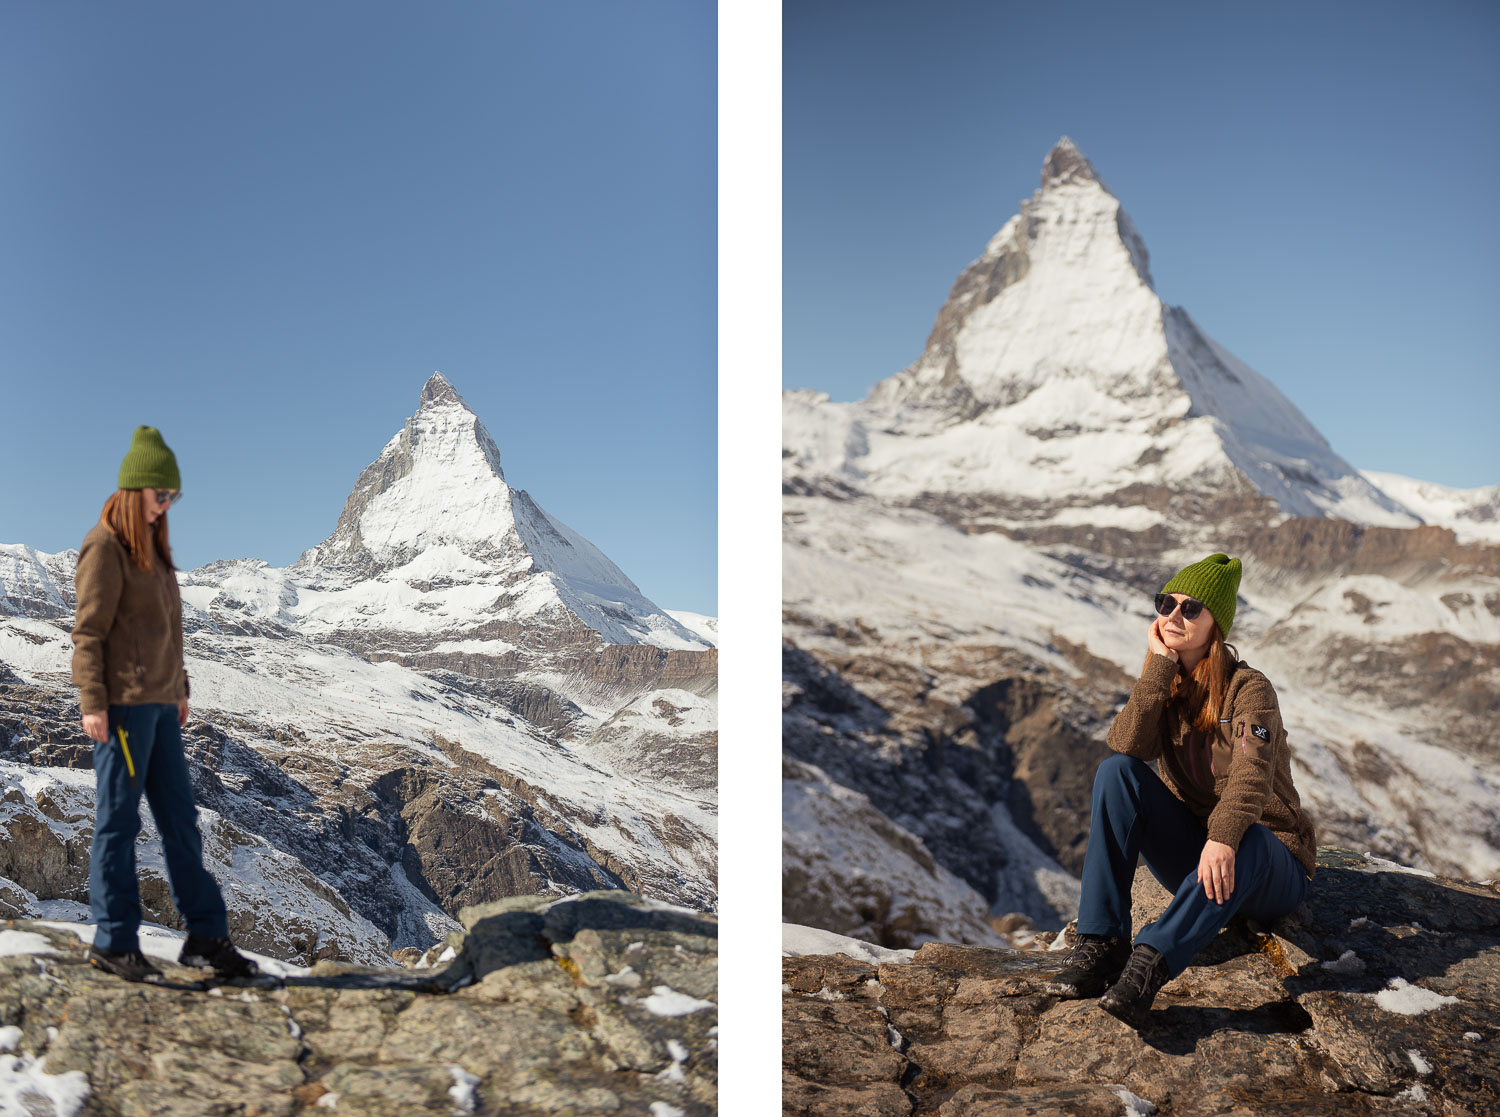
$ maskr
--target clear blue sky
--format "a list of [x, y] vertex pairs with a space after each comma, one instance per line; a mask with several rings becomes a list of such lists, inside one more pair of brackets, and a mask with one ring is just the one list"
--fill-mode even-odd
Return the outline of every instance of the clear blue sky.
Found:
[[185, 499], [172, 513], [179, 566], [249, 555], [283, 566], [330, 533], [355, 479], [414, 410], [423, 381], [438, 369], [463, 393], [497, 440], [508, 481], [602, 548], [661, 606], [716, 614], [716, 35], [714, 6], [698, 0], [572, 0], [568, 3], [153, 2], [6, 4], [0, 58], [0, 407], [4, 414], [6, 482], [0, 489], [0, 540], [55, 551], [76, 546], [98, 513], [137, 423], [159, 425], [183, 466]]
[[784, 11], [784, 383], [854, 400], [916, 358], [955, 277], [1038, 184], [1041, 162], [1061, 135], [1071, 136], [1123, 204], [1147, 243], [1158, 293], [1187, 309], [1207, 332], [1277, 385], [1351, 464], [1463, 487], [1500, 483], [1500, 204], [1500, 6], [1492, 2], [1328, 0], [1316, 3], [934, 2], [920, 5], [879, 0], [789, 0]]

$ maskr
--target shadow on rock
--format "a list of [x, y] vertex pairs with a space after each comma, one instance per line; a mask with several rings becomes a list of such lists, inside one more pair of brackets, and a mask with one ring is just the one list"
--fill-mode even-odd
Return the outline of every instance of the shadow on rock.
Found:
[[482, 979], [499, 969], [556, 957], [579, 971], [581, 978], [587, 970], [601, 970], [589, 976], [601, 979], [609, 977], [608, 963], [628, 964], [631, 942], [640, 941], [636, 935], [677, 941], [677, 945], [717, 940], [717, 923], [689, 910], [660, 905], [623, 891], [597, 891], [539, 906], [537, 897], [517, 897], [463, 909], [459, 915], [467, 930], [458, 946], [458, 956], [445, 970], [430, 979], [442, 988], [454, 989]]
[[1144, 1043], [1167, 1054], [1184, 1055], [1195, 1052], [1202, 1040], [1221, 1033], [1238, 1032], [1264, 1036], [1305, 1032], [1313, 1026], [1313, 1019], [1306, 1010], [1293, 1001], [1273, 1001], [1254, 1008], [1219, 1008], [1176, 1004], [1153, 1012], [1138, 1034]]

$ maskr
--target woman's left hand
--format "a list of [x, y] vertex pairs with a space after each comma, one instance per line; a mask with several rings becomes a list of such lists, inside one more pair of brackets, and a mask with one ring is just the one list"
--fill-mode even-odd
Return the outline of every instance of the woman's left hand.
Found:
[[187, 700], [182, 700], [177, 703], [178, 713], [179, 725], [185, 727], [189, 714], [189, 704]]
[[1198, 868], [1198, 876], [1208, 898], [1221, 905], [1228, 900], [1234, 890], [1234, 873], [1235, 851], [1229, 845], [1209, 839], [1203, 848]]

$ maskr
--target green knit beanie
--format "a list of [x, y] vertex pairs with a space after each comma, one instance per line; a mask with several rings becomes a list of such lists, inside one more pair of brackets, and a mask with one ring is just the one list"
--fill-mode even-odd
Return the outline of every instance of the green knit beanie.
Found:
[[1235, 616], [1238, 585], [1241, 579], [1242, 565], [1240, 560], [1218, 552], [1182, 569], [1164, 586], [1161, 592], [1185, 594], [1202, 602], [1213, 615], [1223, 638], [1227, 638]]
[[146, 488], [180, 490], [181, 486], [180, 474], [175, 456], [165, 443], [157, 428], [141, 425], [134, 433], [130, 450], [122, 461], [119, 472], [118, 489], [141, 489]]

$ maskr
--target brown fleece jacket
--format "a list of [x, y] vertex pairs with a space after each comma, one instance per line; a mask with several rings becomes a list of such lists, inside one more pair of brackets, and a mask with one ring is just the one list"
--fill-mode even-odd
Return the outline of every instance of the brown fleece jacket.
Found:
[[184, 664], [180, 593], [175, 575], [157, 555], [150, 574], [140, 570], [109, 528], [100, 522], [85, 536], [74, 575], [77, 601], [72, 637], [75, 645], [71, 679], [79, 688], [82, 714], [103, 713], [109, 705], [174, 704], [188, 698], [188, 682]]
[[1106, 741], [1112, 750], [1146, 761], [1158, 760], [1158, 773], [1167, 787], [1205, 822], [1208, 838], [1236, 849], [1249, 826], [1261, 822], [1282, 841], [1311, 877], [1315, 870], [1316, 837], [1313, 823], [1302, 809], [1291, 778], [1288, 745], [1274, 688], [1262, 673], [1240, 660], [1231, 677], [1218, 731], [1208, 741], [1183, 718], [1182, 703], [1167, 701], [1179, 665], [1167, 656], [1152, 654], [1128, 701], [1111, 726]]

